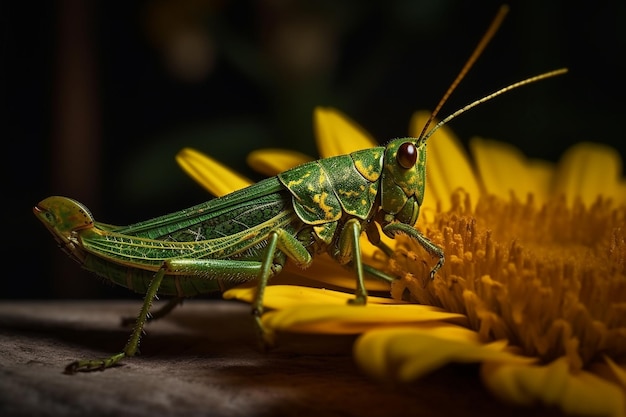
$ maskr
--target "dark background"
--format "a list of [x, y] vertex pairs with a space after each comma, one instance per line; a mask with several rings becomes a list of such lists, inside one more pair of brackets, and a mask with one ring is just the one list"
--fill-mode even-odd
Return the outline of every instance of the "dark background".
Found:
[[[32, 206], [49, 195], [68, 195], [86, 204], [100, 221], [116, 224], [132, 223], [207, 200], [208, 194], [183, 173], [173, 158], [178, 150], [190, 145], [257, 179], [244, 163], [248, 151], [264, 147], [292, 148], [316, 156], [311, 118], [314, 105], [338, 106], [382, 142], [406, 134], [410, 116], [417, 109], [432, 109], [465, 62], [502, 2], [445, 0], [367, 2], [357, 1], [211, 1], [207, 0], [114, 2], [67, 0], [41, 3], [1, 2], [2, 51], [3, 152], [4, 195], [3, 282], [0, 298], [77, 298], [133, 296], [127, 290], [105, 286], [67, 259], [32, 213]], [[626, 36], [624, 2], [527, 1], [510, 3], [511, 10], [500, 31], [441, 112], [442, 117], [471, 101], [512, 82], [556, 68], [568, 67], [571, 73], [511, 92], [456, 119], [450, 126], [465, 143], [474, 134], [515, 144], [530, 157], [556, 161], [566, 148], [579, 140], [611, 144], [626, 158], [623, 128]]]

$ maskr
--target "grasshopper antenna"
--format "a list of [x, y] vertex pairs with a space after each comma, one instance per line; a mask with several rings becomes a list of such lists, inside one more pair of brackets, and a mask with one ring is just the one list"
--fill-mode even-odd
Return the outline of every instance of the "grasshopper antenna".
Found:
[[459, 73], [444, 95], [441, 99], [425, 124], [418, 138], [418, 143], [425, 142], [422, 138], [442, 107], [480, 55], [497, 31], [509, 10], [508, 5], [502, 5], [487, 30]]
[[507, 86], [471, 103], [458, 110], [439, 122], [425, 135], [419, 139], [417, 145], [420, 146], [425, 143], [432, 134], [442, 126], [461, 114], [476, 106], [492, 99], [504, 93], [519, 87], [538, 81], [566, 73], [569, 69], [565, 68], [561, 68], [531, 77]]

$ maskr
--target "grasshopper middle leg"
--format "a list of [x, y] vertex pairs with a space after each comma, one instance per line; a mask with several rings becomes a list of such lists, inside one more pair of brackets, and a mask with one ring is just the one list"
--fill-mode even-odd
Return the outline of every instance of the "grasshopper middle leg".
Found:
[[263, 312], [263, 301], [265, 289], [269, 280], [272, 275], [271, 267], [276, 261], [276, 251], [278, 250], [302, 268], [309, 266], [312, 261], [311, 255], [299, 240], [295, 237], [282, 229], [270, 232], [267, 241], [267, 245], [264, 252], [262, 265], [258, 279], [257, 292], [252, 307], [252, 313], [254, 317], [257, 328], [261, 337], [261, 341], [264, 346], [273, 345], [273, 334], [265, 329], [261, 321], [261, 316]]

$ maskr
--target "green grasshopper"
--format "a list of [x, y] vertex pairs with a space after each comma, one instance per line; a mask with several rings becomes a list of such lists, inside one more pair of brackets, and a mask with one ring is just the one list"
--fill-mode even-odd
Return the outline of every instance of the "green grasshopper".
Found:
[[[430, 281], [444, 264], [444, 251], [414, 228], [424, 196], [425, 187], [426, 141], [438, 128], [461, 113], [512, 88], [565, 72], [557, 70], [513, 84], [467, 106], [438, 123], [432, 130], [418, 138], [399, 138], [381, 146], [306, 163], [227, 195], [174, 213], [126, 226], [114, 226], [97, 222], [86, 207], [73, 199], [57, 196], [48, 197], [34, 207], [34, 213], [51, 232], [62, 249], [86, 269], [115, 283], [146, 295], [129, 340], [121, 352], [104, 359], [77, 360], [66, 367], [66, 373], [108, 368], [135, 354], [154, 298], [158, 295], [174, 296], [171, 301], [151, 317], [158, 317], [168, 312], [185, 297], [223, 290], [237, 284], [257, 280], [257, 291], [252, 307], [255, 323], [262, 335], [266, 335], [260, 320], [263, 308], [263, 294], [269, 279], [281, 272], [287, 260], [305, 269], [319, 253], [327, 253], [339, 263], [353, 268], [356, 276], [355, 296], [349, 303], [356, 305], [366, 305], [367, 294], [363, 279], [366, 273], [385, 280], [395, 279], [382, 272], [362, 263], [359, 238], [364, 231], [369, 241], [389, 255], [393, 252], [380, 240], [379, 229], [390, 238], [402, 233], [415, 240], [437, 260], [430, 272]], [[437, 107], [445, 101], [456, 81]]]

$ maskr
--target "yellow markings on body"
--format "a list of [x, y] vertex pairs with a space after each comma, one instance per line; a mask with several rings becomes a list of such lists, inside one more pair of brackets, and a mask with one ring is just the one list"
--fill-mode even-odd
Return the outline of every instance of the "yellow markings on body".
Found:
[[256, 231], [252, 231], [242, 238], [243, 241], [252, 240], [256, 238], [259, 234], [260, 233]]
[[303, 182], [303, 179], [299, 179], [301, 180], [292, 180], [287, 184], [287, 188], [291, 188], [300, 184]]
[[324, 172], [325, 171], [320, 171], [320, 176], [319, 174], [318, 182], [320, 186], [324, 187], [324, 184], [325, 186], [327, 180], [326, 175]]
[[326, 204], [326, 200], [328, 196], [328, 192], [322, 192], [321, 194], [317, 194], [313, 197], [313, 201], [320, 207], [325, 214], [325, 218], [328, 220], [332, 220], [335, 217], [333, 213], [333, 207]]
[[[350, 197], [357, 196], [361, 194], [361, 192], [354, 190], [346, 190], [340, 189], [339, 188], [338, 193], [343, 196]], [[360, 190], [363, 191], [363, 189]]]
[[355, 166], [358, 171], [369, 181], [376, 181], [379, 177], [380, 172], [376, 171], [372, 165], [367, 166], [367, 167], [363, 165], [362, 161], [358, 160], [356, 161], [355, 162]]
[[307, 174], [302, 175], [302, 177], [298, 180], [291, 180], [287, 183], [286, 187], [291, 189], [291, 188], [300, 184], [307, 178], [311, 175], [310, 172], [305, 173]]

